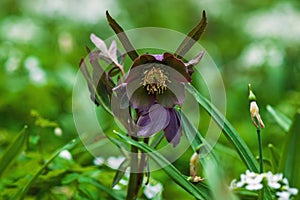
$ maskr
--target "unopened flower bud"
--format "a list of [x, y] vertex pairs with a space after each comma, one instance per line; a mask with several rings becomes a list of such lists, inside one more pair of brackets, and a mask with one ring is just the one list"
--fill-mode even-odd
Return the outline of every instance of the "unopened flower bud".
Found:
[[248, 84], [249, 93], [249, 97], [248, 97], [250, 104], [250, 111], [251, 119], [256, 128], [260, 128], [258, 127], [264, 128], [265, 126], [260, 116], [259, 112], [259, 108], [256, 102], [256, 97], [252, 91], [251, 86], [251, 84]]

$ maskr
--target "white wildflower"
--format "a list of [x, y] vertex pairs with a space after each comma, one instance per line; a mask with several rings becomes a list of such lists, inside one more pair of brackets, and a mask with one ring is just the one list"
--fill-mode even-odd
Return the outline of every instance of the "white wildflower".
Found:
[[280, 180], [281, 182], [283, 178], [283, 174], [277, 174], [273, 175], [272, 172], [268, 172], [267, 174], [266, 172], [266, 176], [268, 183], [269, 187], [274, 189], [278, 189], [282, 186], [281, 185], [279, 182]]
[[125, 157], [120, 156], [118, 157], [109, 157], [107, 160], [107, 165], [112, 168], [114, 169], [118, 169], [121, 164], [125, 159]]
[[143, 191], [145, 196], [149, 199], [152, 199], [153, 198], [161, 192], [162, 192], [163, 188], [162, 184], [158, 183], [155, 185], [149, 184], [145, 186], [144, 191]]
[[56, 127], [54, 130], [54, 134], [57, 136], [62, 136], [63, 132], [61, 128], [60, 127]]
[[103, 165], [104, 161], [105, 161], [104, 158], [100, 157], [96, 157], [93, 161], [93, 164], [97, 166], [99, 166]]
[[70, 152], [68, 150], [64, 150], [59, 153], [59, 157], [60, 157], [67, 160], [72, 160], [72, 156]]

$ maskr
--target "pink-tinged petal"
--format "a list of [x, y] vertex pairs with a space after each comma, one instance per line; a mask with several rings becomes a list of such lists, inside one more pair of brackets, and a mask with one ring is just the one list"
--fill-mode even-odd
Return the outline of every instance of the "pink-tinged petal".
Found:
[[187, 68], [187, 70], [190, 76], [191, 75], [195, 72], [194, 71], [193, 66], [197, 65], [201, 60], [203, 57], [205, 53], [205, 52], [203, 49], [202, 51], [187, 63], [185, 64]]
[[[179, 80], [177, 81], [184, 82], [191, 82], [192, 80], [190, 76], [187, 71], [187, 69], [185, 65], [181, 60], [177, 58], [173, 55], [169, 53], [164, 53], [164, 60], [163, 58], [162, 63], [170, 67], [175, 70], [181, 74], [181, 76], [176, 75], [174, 78], [179, 78]], [[172, 76], [171, 73], [170, 76]], [[171, 72], [173, 71], [172, 69]], [[183, 78], [184, 76], [184, 80]]]
[[177, 111], [173, 108], [169, 109], [168, 110], [170, 118], [168, 126], [164, 129], [164, 134], [168, 142], [173, 144], [174, 148], [175, 147], [179, 144], [181, 136], [181, 134], [182, 130], [180, 117]]
[[171, 81], [171, 82], [168, 86], [167, 90], [162, 94], [158, 94], [156, 97], [156, 99], [158, 103], [164, 105], [165, 107], [172, 108], [176, 105], [182, 105], [185, 99], [185, 88], [184, 84], [175, 81]]
[[162, 61], [164, 58], [164, 54], [154, 54], [151, 56], [156, 57], [154, 58], [158, 61]]
[[153, 104], [150, 108], [146, 114], [140, 116], [137, 122], [138, 127], [138, 131], [137, 135], [143, 137], [148, 137], [166, 128], [169, 123], [170, 118], [168, 110], [162, 106], [158, 104]]
[[90, 38], [94, 45], [102, 52], [106, 55], [108, 52], [107, 46], [106, 46], [105, 42], [94, 34], [92, 33], [90, 36]]

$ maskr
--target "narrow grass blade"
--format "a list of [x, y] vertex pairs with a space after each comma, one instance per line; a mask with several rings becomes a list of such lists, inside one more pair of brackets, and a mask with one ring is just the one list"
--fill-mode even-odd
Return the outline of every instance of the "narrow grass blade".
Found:
[[130, 58], [133, 60], [134, 60], [139, 56], [137, 52], [131, 43], [123, 29], [109, 14], [107, 10], [106, 12], [106, 16], [109, 23], [109, 24], [114, 31], [117, 35], [122, 44]]
[[254, 172], [258, 172], [258, 165], [252, 153], [246, 144], [242, 139], [237, 132], [224, 116], [223, 116], [215, 106], [204, 97], [191, 85], [187, 85], [187, 89], [195, 98], [198, 102], [208, 113], [215, 121], [222, 130], [228, 140], [233, 144], [237, 151], [240, 157], [247, 167], [250, 170]]
[[7, 148], [4, 152], [0, 159], [0, 177], [2, 176], [4, 172], [12, 161], [21, 153], [25, 146], [25, 145], [27, 142], [29, 134], [26, 130], [27, 128], [27, 126], [25, 126], [19, 133]]
[[[300, 175], [299, 171], [300, 167], [300, 158], [299, 154], [300, 150], [300, 111], [298, 111], [295, 116], [294, 120], [287, 137], [286, 144], [284, 150], [284, 152], [281, 158], [280, 169], [288, 179], [291, 186], [295, 187], [300, 188]], [[300, 195], [299, 194], [297, 199], [300, 199]]]
[[188, 139], [194, 151], [201, 146], [200, 151], [200, 157], [201, 157], [200, 161], [203, 167], [208, 183], [211, 188], [214, 188], [214, 192], [212, 194], [214, 199], [229, 199], [231, 200], [236, 199], [230, 190], [225, 180], [224, 171], [219, 167], [218, 162], [217, 156], [214, 152], [210, 145], [204, 139], [201, 134], [195, 127], [187, 118], [185, 114], [181, 112], [181, 119], [183, 124], [183, 128]]
[[84, 182], [88, 184], [91, 184], [107, 194], [111, 197], [116, 200], [124, 200], [125, 198], [125, 196], [117, 193], [113, 190], [109, 188], [108, 188], [97, 181], [95, 180], [88, 179], [87, 181], [81, 181], [81, 183], [85, 183]]
[[136, 141], [120, 133], [116, 132], [115, 133], [120, 137], [120, 141], [134, 146], [138, 148], [142, 151], [146, 153], [148, 153], [148, 155], [157, 165], [162, 166], [162, 170], [164, 170], [166, 174], [168, 174], [170, 178], [174, 180], [177, 184], [188, 192], [192, 195], [197, 199], [208, 200], [206, 199], [211, 199], [210, 192], [207, 186], [203, 183], [198, 183], [197, 186], [188, 180], [188, 177], [182, 174], [165, 158], [154, 149], [145, 144], [141, 142]]
[[280, 112], [274, 109], [272, 106], [268, 105], [266, 106], [268, 107], [266, 107], [268, 111], [274, 119], [279, 126], [286, 132], [288, 132], [290, 127], [291, 127], [292, 121], [290, 119]]

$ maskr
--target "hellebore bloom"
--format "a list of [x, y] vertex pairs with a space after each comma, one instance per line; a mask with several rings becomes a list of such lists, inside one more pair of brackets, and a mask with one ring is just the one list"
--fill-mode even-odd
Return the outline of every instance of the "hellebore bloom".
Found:
[[[164, 129], [164, 134], [168, 142], [173, 144], [174, 148], [179, 143], [181, 134], [181, 121], [178, 113], [174, 106], [180, 106], [183, 104], [185, 97], [185, 84], [192, 81], [191, 76], [192, 72], [191, 67], [199, 62], [205, 52], [201, 52], [199, 55], [187, 64], [183, 63], [181, 59], [176, 58], [173, 54], [167, 53], [156, 55], [144, 54], [135, 59], [131, 68], [123, 83], [114, 88], [113, 91], [119, 93], [123, 92], [128, 100], [130, 105], [138, 112], [138, 118], [136, 123], [137, 127], [137, 136], [142, 137], [148, 137]], [[121, 98], [120, 101], [124, 101]]]

